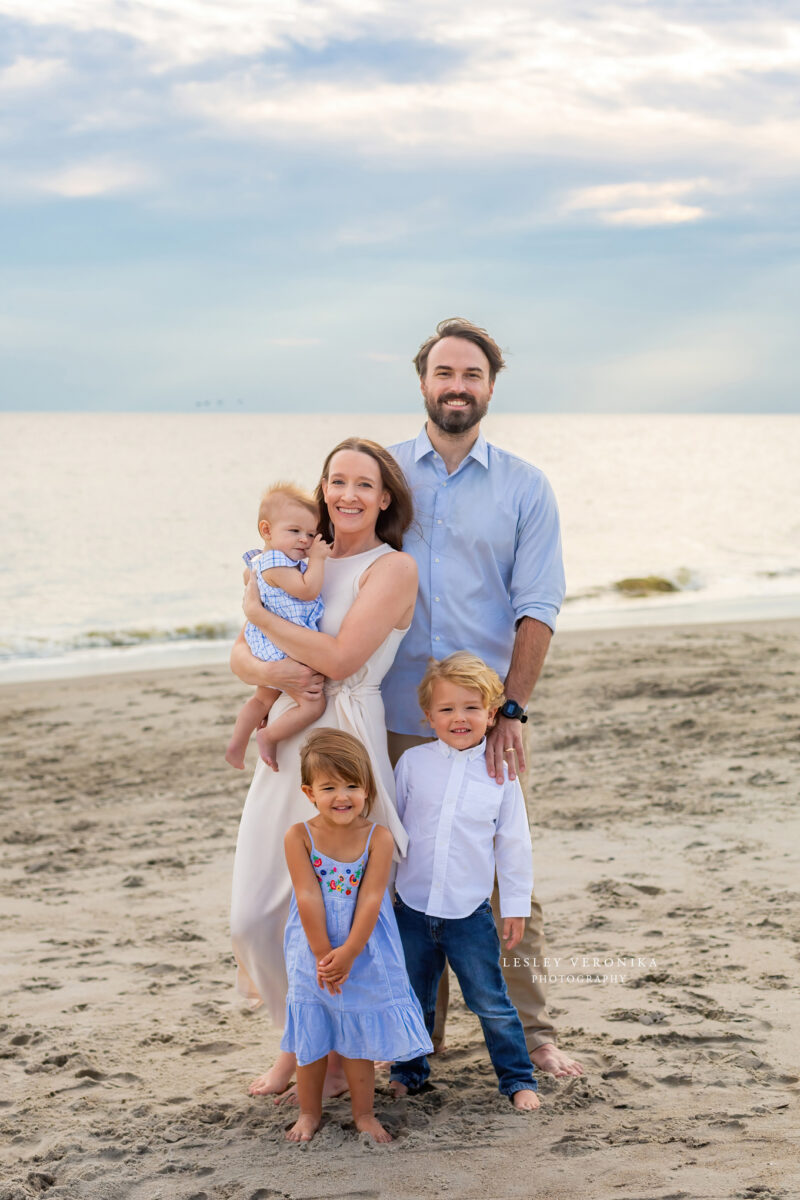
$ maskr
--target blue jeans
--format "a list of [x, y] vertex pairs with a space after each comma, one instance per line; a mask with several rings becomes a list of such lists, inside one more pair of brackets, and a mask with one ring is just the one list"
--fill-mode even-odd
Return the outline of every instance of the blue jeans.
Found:
[[[470, 916], [458, 919], [432, 917], [406, 906], [398, 894], [395, 901], [395, 911], [411, 985], [420, 1002], [429, 1034], [433, 1032], [437, 987], [448, 960], [457, 978], [466, 1004], [479, 1017], [488, 1051], [498, 1078], [500, 1093], [510, 1097], [517, 1091], [537, 1089], [521, 1022], [510, 1000], [499, 964], [500, 947], [490, 902], [485, 900]], [[411, 1091], [419, 1090], [431, 1071], [426, 1056], [392, 1065], [391, 1078], [402, 1083]]]

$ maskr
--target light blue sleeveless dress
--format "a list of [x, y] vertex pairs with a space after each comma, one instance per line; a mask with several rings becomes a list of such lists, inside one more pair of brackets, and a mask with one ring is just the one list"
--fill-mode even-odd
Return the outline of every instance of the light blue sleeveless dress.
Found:
[[[293, 892], [284, 940], [284, 949], [289, 985], [286, 1007], [286, 1023], [280, 1049], [296, 1054], [299, 1065], [308, 1065], [335, 1050], [347, 1058], [380, 1061], [404, 1061], [433, 1051], [420, 1006], [408, 980], [403, 951], [388, 889], [383, 898], [376, 925], [363, 951], [358, 955], [340, 994], [332, 995], [317, 985], [316, 962], [307, 941]], [[341, 863], [317, 851], [309, 825], [304, 822], [311, 841], [311, 863], [323, 892], [329, 941], [334, 948], [344, 943], [352, 925], [359, 886], [367, 864], [374, 823], [371, 827], [363, 854], [355, 863]]]

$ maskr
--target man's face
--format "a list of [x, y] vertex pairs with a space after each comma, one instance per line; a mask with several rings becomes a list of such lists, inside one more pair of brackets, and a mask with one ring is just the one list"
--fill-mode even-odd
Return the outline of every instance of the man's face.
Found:
[[429, 355], [425, 375], [420, 384], [428, 417], [443, 432], [453, 434], [463, 433], [477, 424], [486, 414], [494, 386], [490, 379], [489, 361], [478, 345], [463, 338], [447, 336], [434, 345]]

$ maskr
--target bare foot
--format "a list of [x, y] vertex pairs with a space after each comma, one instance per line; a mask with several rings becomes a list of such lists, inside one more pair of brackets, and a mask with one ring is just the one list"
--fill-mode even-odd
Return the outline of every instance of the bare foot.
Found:
[[307, 1142], [312, 1139], [320, 1124], [321, 1117], [315, 1114], [301, 1113], [293, 1127], [285, 1133], [286, 1140], [297, 1142]]
[[540, 1102], [537, 1093], [531, 1090], [524, 1089], [516, 1092], [512, 1096], [512, 1103], [515, 1108], [521, 1111], [531, 1111], [540, 1108]]
[[390, 1080], [388, 1087], [390, 1092], [394, 1098], [399, 1098], [408, 1095], [409, 1091], [408, 1087], [398, 1080]]
[[[327, 1072], [323, 1085], [322, 1099], [337, 1097], [347, 1093], [348, 1089], [347, 1081], [342, 1071]], [[292, 1106], [299, 1103], [297, 1088], [295, 1084], [275, 1097], [273, 1102], [277, 1105], [285, 1105]]]
[[278, 1095], [285, 1092], [294, 1076], [296, 1068], [296, 1061], [294, 1055], [282, 1051], [271, 1069], [265, 1074], [258, 1077], [250, 1084], [248, 1091], [250, 1095]]
[[357, 1129], [361, 1132], [366, 1132], [372, 1137], [375, 1142], [382, 1143], [389, 1143], [393, 1141], [391, 1136], [372, 1113], [353, 1118]]
[[225, 759], [229, 764], [237, 769], [243, 770], [245, 765], [244, 753], [237, 740], [232, 739], [226, 750]]
[[558, 1078], [573, 1076], [579, 1076], [583, 1074], [583, 1068], [581, 1064], [559, 1049], [552, 1043], [545, 1043], [531, 1052], [530, 1057], [534, 1065], [539, 1069]]
[[277, 759], [277, 742], [269, 736], [269, 732], [267, 727], [260, 727], [256, 732], [256, 738], [261, 758], [273, 771], [278, 772], [279, 769]]

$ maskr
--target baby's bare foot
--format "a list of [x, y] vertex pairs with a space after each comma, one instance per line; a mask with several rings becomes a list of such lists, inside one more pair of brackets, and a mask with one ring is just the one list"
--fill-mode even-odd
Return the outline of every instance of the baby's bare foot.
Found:
[[373, 1114], [365, 1114], [365, 1115], [354, 1117], [354, 1121], [357, 1129], [361, 1132], [367, 1132], [377, 1143], [389, 1143], [393, 1140], [391, 1136]]
[[291, 1129], [286, 1132], [285, 1136], [286, 1140], [297, 1142], [307, 1142], [311, 1140], [319, 1127], [321, 1118], [316, 1114], [301, 1113], [296, 1122]]
[[261, 758], [273, 771], [278, 772], [279, 768], [277, 758], [277, 742], [269, 736], [268, 729], [264, 727], [256, 731], [256, 738]]
[[524, 1089], [514, 1093], [512, 1097], [512, 1103], [515, 1108], [522, 1111], [531, 1111], [540, 1108], [540, 1102], [537, 1093], [531, 1090]]
[[238, 743], [232, 740], [227, 747], [225, 755], [225, 759], [229, 764], [237, 769], [243, 770], [245, 765], [244, 753]]
[[398, 1080], [390, 1080], [388, 1087], [390, 1092], [396, 1099], [407, 1095], [409, 1091], [408, 1087]]

